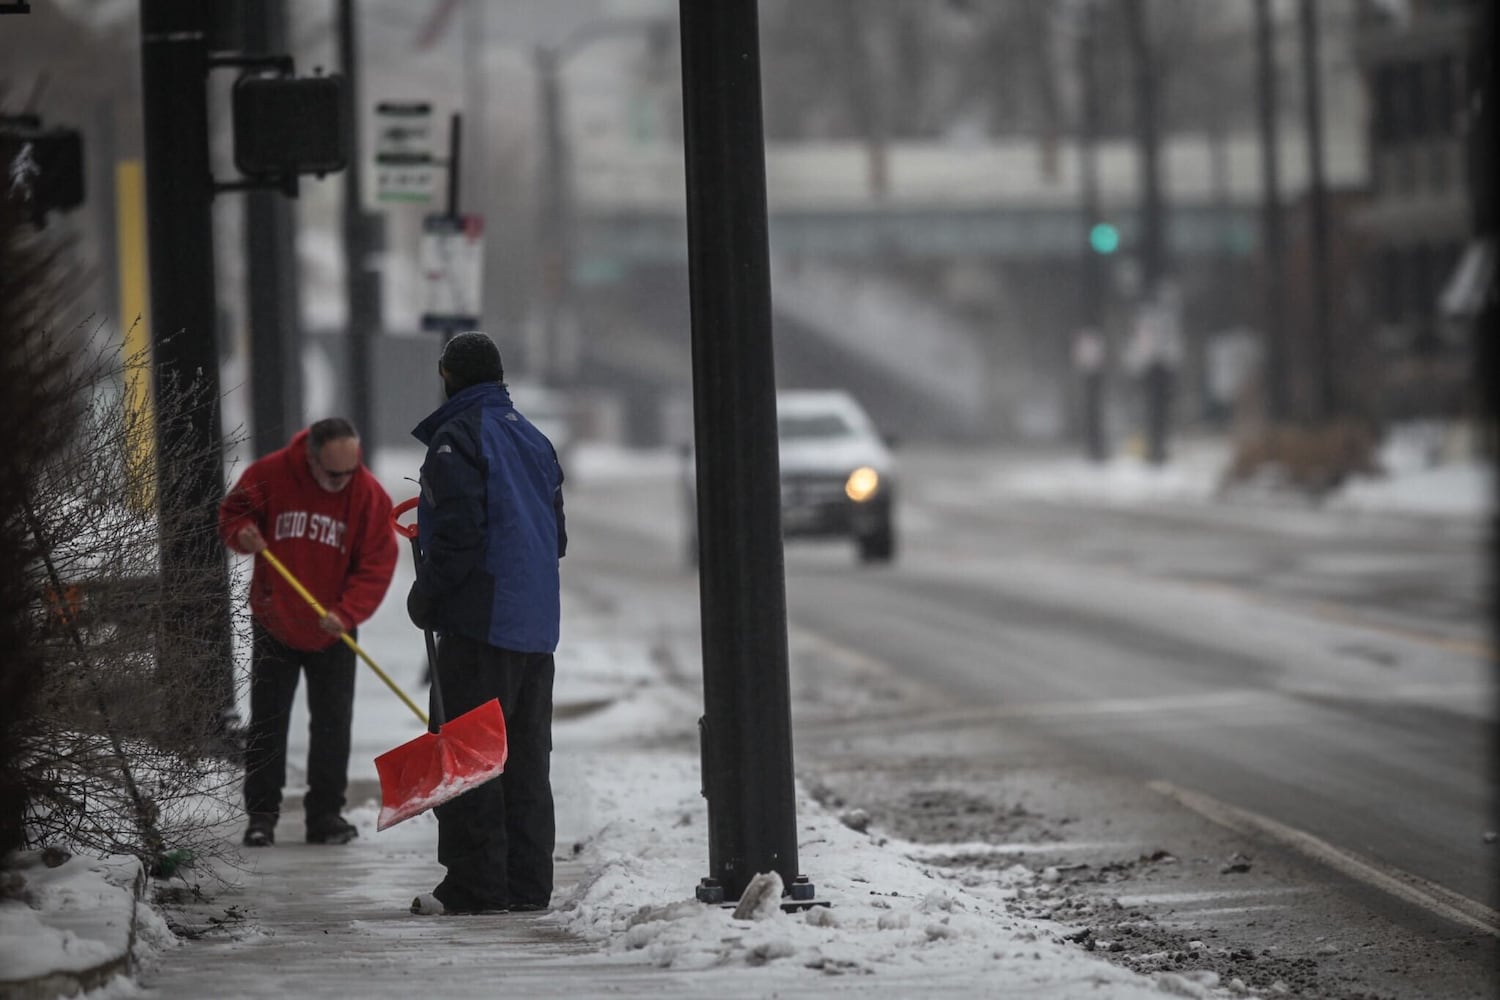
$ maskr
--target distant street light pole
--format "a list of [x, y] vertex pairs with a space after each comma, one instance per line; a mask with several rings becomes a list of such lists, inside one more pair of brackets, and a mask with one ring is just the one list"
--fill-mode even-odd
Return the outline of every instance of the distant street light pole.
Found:
[[1098, 17], [1093, 0], [1086, 0], [1079, 12], [1078, 60], [1080, 87], [1079, 143], [1082, 221], [1085, 237], [1082, 249], [1084, 330], [1078, 336], [1096, 338], [1091, 342], [1075, 343], [1075, 355], [1098, 347], [1103, 355], [1092, 366], [1076, 363], [1089, 358], [1074, 358], [1083, 384], [1083, 434], [1087, 453], [1093, 461], [1102, 462], [1110, 457], [1104, 415], [1107, 362], [1105, 300], [1105, 255], [1094, 244], [1094, 235], [1103, 221], [1100, 203], [1097, 141], [1100, 130], [1100, 107], [1096, 61]]
[[[283, 446], [302, 421], [301, 329], [296, 242], [296, 219], [292, 203], [276, 190], [252, 190], [245, 192], [245, 238], [248, 327], [253, 418], [253, 443], [255, 455], [262, 456]], [[244, 49], [251, 54], [285, 53], [288, 47], [287, 0], [265, 0], [242, 7]]]
[[1165, 221], [1160, 174], [1160, 146], [1156, 70], [1144, 0], [1127, 0], [1128, 23], [1134, 68], [1136, 129], [1140, 164], [1140, 243], [1141, 285], [1143, 294], [1147, 299], [1155, 298], [1166, 271]]
[[539, 286], [541, 297], [541, 336], [539, 352], [540, 381], [552, 383], [558, 374], [555, 369], [563, 310], [569, 302], [572, 266], [571, 164], [564, 131], [560, 76], [563, 53], [563, 46], [536, 46], [533, 57], [539, 91], [539, 114], [542, 127], [542, 176], [543, 190], [539, 223]]
[[[1474, 241], [1470, 251], [1491, 255], [1487, 281], [1474, 291], [1473, 339], [1478, 386], [1484, 405], [1482, 431], [1486, 436], [1490, 456], [1500, 441], [1500, 290], [1496, 286], [1493, 256], [1500, 247], [1500, 187], [1500, 123], [1497, 119], [1497, 103], [1500, 99], [1500, 74], [1492, 41], [1500, 24], [1500, 6], [1491, 1], [1479, 10], [1471, 42], [1470, 63], [1477, 71], [1469, 82], [1469, 106], [1475, 109], [1467, 144], [1467, 179], [1470, 193]], [[1500, 572], [1500, 506], [1492, 505], [1489, 520], [1489, 569], [1493, 580]], [[1500, 642], [1500, 603], [1491, 599], [1489, 629], [1491, 643]], [[1491, 461], [1490, 490], [1500, 490], [1500, 465]], [[1500, 821], [1500, 798], [1491, 798], [1490, 822]]]
[[1286, 363], [1286, 343], [1283, 260], [1284, 244], [1280, 201], [1278, 112], [1274, 29], [1269, 0], [1255, 0], [1258, 82], [1258, 110], [1262, 166], [1262, 267], [1264, 275], [1263, 346], [1263, 390], [1269, 422], [1275, 424], [1286, 419], [1288, 409]]
[[1308, 194], [1311, 256], [1312, 314], [1312, 333], [1316, 360], [1314, 366], [1317, 378], [1315, 404], [1318, 419], [1330, 420], [1338, 411], [1333, 335], [1331, 320], [1328, 256], [1328, 216], [1324, 165], [1321, 91], [1319, 71], [1320, 37], [1315, 0], [1301, 0], [1300, 7], [1302, 68], [1307, 136], [1309, 181]]
[[1168, 304], [1166, 294], [1167, 252], [1164, 209], [1160, 173], [1160, 142], [1157, 103], [1157, 70], [1150, 40], [1144, 0], [1128, 0], [1127, 19], [1135, 72], [1135, 104], [1141, 180], [1140, 223], [1141, 304], [1145, 313], [1136, 320], [1155, 327], [1151, 343], [1147, 345], [1144, 378], [1147, 460], [1153, 464], [1164, 464], [1168, 456], [1167, 438], [1173, 375], [1172, 366], [1166, 354], [1171, 346], [1163, 342], [1167, 332], [1162, 326]]
[[662, 22], [639, 19], [604, 19], [584, 23], [556, 43], [537, 45], [533, 50], [533, 64], [538, 86], [538, 117], [542, 134], [540, 173], [542, 189], [537, 238], [538, 252], [537, 276], [541, 303], [541, 341], [537, 349], [541, 382], [554, 383], [563, 376], [558, 364], [561, 353], [559, 339], [563, 335], [568, 308], [572, 303], [572, 281], [576, 233], [571, 150], [567, 133], [562, 73], [569, 59], [590, 44], [603, 38], [647, 34]]
[[360, 103], [356, 13], [353, 0], [338, 0], [338, 50], [349, 101], [349, 147], [353, 159], [345, 173], [342, 218], [347, 306], [346, 333], [346, 355], [349, 368], [350, 416], [359, 431], [366, 460], [372, 457], [378, 442], [371, 401], [373, 345], [382, 328], [381, 277], [372, 260], [384, 240], [383, 220], [366, 212], [363, 205], [360, 133]]

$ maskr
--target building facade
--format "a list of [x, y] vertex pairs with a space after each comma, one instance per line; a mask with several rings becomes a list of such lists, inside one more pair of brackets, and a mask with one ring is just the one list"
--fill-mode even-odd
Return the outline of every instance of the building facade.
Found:
[[1445, 289], [1454, 279], [1472, 230], [1466, 127], [1474, 36], [1480, 16], [1476, 0], [1409, 0], [1405, 3], [1367, 2], [1361, 12], [1356, 49], [1369, 95], [1370, 199], [1357, 221], [1367, 247], [1367, 282], [1372, 291], [1373, 347], [1384, 357], [1383, 411], [1388, 418], [1456, 416], [1469, 411], [1472, 350], [1468, 325], [1445, 316], [1440, 304]]

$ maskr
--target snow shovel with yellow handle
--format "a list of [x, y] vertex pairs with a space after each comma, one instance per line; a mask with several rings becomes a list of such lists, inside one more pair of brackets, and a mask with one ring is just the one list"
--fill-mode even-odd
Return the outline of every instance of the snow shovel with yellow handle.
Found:
[[[504, 769], [508, 751], [504, 718], [497, 699], [445, 722], [435, 662], [431, 666], [434, 719], [430, 719], [346, 632], [339, 636], [412, 711], [425, 726], [437, 725], [437, 732], [430, 731], [375, 758], [382, 794], [382, 804], [376, 826], [380, 831], [453, 798], [498, 776]], [[327, 613], [295, 576], [266, 548], [259, 552], [320, 617]], [[395, 525], [405, 535], [403, 526]]]

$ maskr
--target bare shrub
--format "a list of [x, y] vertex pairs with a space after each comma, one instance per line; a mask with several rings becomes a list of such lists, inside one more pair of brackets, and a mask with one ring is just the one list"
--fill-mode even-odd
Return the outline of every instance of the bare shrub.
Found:
[[35, 564], [39, 547], [24, 518], [31, 478], [46, 456], [67, 437], [74, 412], [62, 373], [47, 368], [37, 347], [41, 339], [39, 317], [54, 313], [62, 297], [63, 272], [60, 250], [21, 224], [14, 204], [0, 198], [0, 424], [6, 437], [0, 450], [0, 648], [7, 652], [0, 659], [0, 857], [26, 843], [24, 820], [28, 785], [22, 764], [23, 745], [44, 669], [37, 624], [32, 614], [35, 592], [26, 567]]
[[1266, 425], [1238, 435], [1231, 461], [1219, 481], [1221, 494], [1243, 483], [1258, 482], [1273, 488], [1295, 491], [1319, 500], [1355, 476], [1378, 476], [1383, 474], [1377, 455], [1378, 439], [1373, 430], [1362, 422], [1346, 419], [1315, 426], [1287, 424]]
[[[225, 688], [233, 692], [232, 664], [216, 661], [180, 622], [210, 620], [223, 612], [223, 547], [201, 537], [214, 512], [179, 486], [219, 463], [221, 443], [202, 444], [180, 430], [200, 407], [216, 405], [203, 387], [157, 379], [153, 411], [140, 407], [128, 388], [153, 382], [148, 358], [124, 356], [98, 328], [78, 327], [61, 334], [48, 329], [41, 300], [22, 320], [0, 331], [6, 345], [0, 395], [30, 401], [29, 423], [12, 424], [27, 443], [5, 456], [4, 541], [13, 554], [1, 594], [14, 652], [3, 670], [5, 688], [25, 695], [6, 722], [8, 788], [25, 802], [22, 826], [5, 847], [54, 845], [92, 853], [134, 854], [154, 872], [170, 872], [191, 858], [215, 858], [226, 850], [217, 828], [235, 807], [239, 766], [214, 721], [222, 712]], [[170, 545], [192, 545], [213, 553], [163, 585], [159, 552]], [[31, 257], [55, 275], [59, 255]]]

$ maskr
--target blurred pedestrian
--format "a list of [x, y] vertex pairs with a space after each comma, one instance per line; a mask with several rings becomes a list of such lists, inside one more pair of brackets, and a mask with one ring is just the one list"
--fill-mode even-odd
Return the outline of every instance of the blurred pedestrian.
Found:
[[554, 808], [550, 779], [554, 659], [560, 628], [560, 561], [566, 550], [561, 468], [552, 442], [515, 409], [505, 385], [500, 353], [493, 341], [482, 332], [465, 332], [448, 341], [437, 364], [448, 400], [418, 425], [413, 435], [426, 446], [418, 508], [420, 557], [406, 607], [414, 625], [439, 633], [436, 672], [444, 709], [450, 719], [497, 698], [505, 717], [509, 756], [502, 775], [435, 808], [438, 825], [438, 859], [447, 872], [436, 888], [413, 899], [412, 912], [422, 914], [542, 910], [549, 904], [553, 888]]
[[298, 432], [286, 446], [250, 464], [219, 506], [219, 534], [235, 552], [254, 555], [268, 548], [327, 611], [322, 617], [263, 558], [255, 561], [249, 596], [252, 619], [252, 667], [244, 797], [249, 822], [242, 843], [253, 848], [273, 845], [285, 781], [288, 728], [300, 674], [306, 672], [310, 738], [304, 810], [308, 843], [347, 844], [358, 832], [344, 817], [356, 666], [353, 649], [339, 638], [373, 615], [388, 590], [398, 558], [389, 495], [362, 462], [358, 432], [348, 420], [329, 417]]
[[1103, 383], [1106, 348], [1102, 334], [1094, 328], [1085, 328], [1078, 331], [1073, 342], [1072, 356], [1075, 369], [1081, 381], [1083, 401], [1081, 420], [1086, 453], [1093, 462], [1104, 462], [1109, 458], [1105, 427]]

